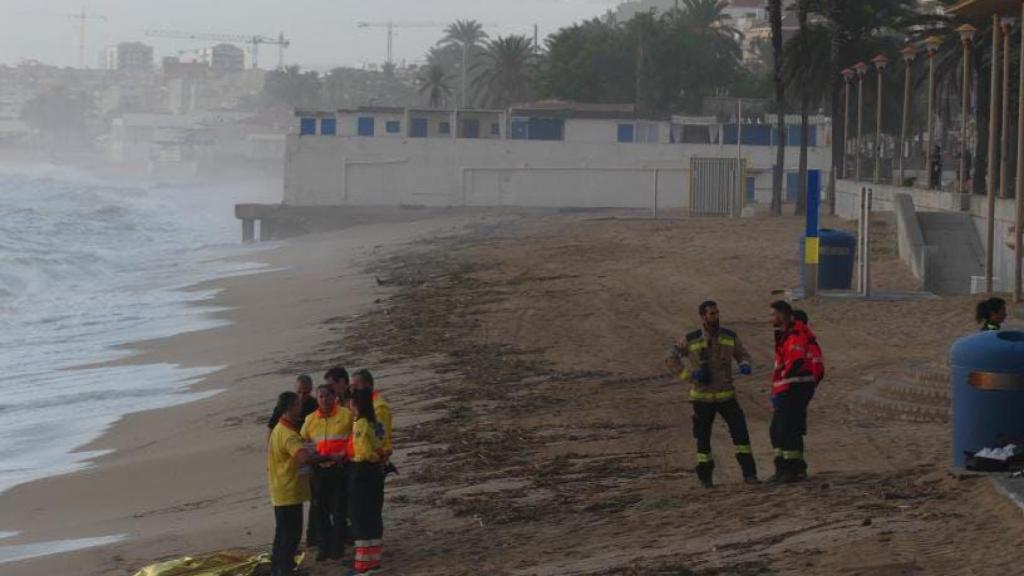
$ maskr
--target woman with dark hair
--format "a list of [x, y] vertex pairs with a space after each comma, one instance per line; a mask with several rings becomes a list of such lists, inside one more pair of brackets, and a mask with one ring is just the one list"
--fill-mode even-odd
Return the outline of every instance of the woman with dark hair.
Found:
[[981, 326], [981, 331], [997, 331], [1001, 329], [1001, 325], [1005, 320], [1007, 316], [1007, 312], [1006, 301], [1001, 298], [993, 297], [976, 304], [976, 320]]
[[377, 421], [371, 389], [366, 388], [354, 389], [349, 404], [354, 420], [350, 442], [349, 456], [351, 461], [348, 478], [349, 482], [349, 515], [352, 535], [355, 541], [354, 574], [365, 574], [380, 568], [381, 560], [383, 525], [382, 517], [384, 478], [382, 462], [385, 458], [384, 446], [385, 434], [383, 425]]
[[275, 533], [271, 561], [271, 575], [276, 576], [289, 576], [295, 574], [295, 556], [301, 539], [303, 526], [303, 503], [310, 500], [310, 491], [308, 477], [300, 472], [303, 467], [324, 461], [324, 457], [309, 454], [300, 435], [302, 405], [299, 395], [293, 392], [285, 392], [279, 395], [276, 410], [281, 415], [271, 434], [268, 445], [267, 464], [269, 489], [275, 516]]

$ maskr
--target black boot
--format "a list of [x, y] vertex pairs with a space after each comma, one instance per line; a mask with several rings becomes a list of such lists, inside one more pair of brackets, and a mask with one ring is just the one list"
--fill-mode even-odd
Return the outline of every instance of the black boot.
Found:
[[806, 480], [808, 476], [808, 469], [806, 461], [807, 460], [801, 459], [793, 461], [792, 465], [794, 474], [795, 480], [799, 481]]
[[704, 462], [698, 464], [696, 470], [698, 478], [702, 487], [707, 488], [711, 488], [714, 486], [713, 481], [714, 462]]
[[786, 466], [785, 461], [781, 455], [777, 455], [774, 459], [774, 466], [775, 472], [767, 481], [770, 483], [777, 483], [782, 482], [785, 476]]
[[744, 482], [748, 484], [755, 484], [759, 483], [757, 476], [757, 472], [756, 463], [752, 455], [748, 453], [736, 453], [736, 459], [740, 466], [742, 471]]

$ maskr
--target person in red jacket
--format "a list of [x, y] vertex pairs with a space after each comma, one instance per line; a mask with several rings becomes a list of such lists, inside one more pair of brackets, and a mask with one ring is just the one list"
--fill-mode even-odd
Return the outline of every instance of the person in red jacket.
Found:
[[775, 452], [775, 475], [769, 479], [774, 482], [794, 482], [806, 478], [807, 467], [804, 455], [803, 437], [806, 433], [806, 421], [807, 407], [813, 394], [817, 379], [814, 374], [813, 361], [809, 358], [811, 343], [809, 330], [805, 324], [795, 319], [792, 307], [785, 301], [776, 301], [771, 304], [772, 323], [775, 330], [775, 362], [772, 377], [771, 399], [774, 411], [770, 429], [770, 436]]

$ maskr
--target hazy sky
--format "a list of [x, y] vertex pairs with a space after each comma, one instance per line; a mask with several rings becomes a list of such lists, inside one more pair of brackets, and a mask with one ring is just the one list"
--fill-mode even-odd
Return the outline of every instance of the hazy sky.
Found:
[[[146, 29], [169, 29], [185, 31], [272, 35], [283, 32], [293, 43], [286, 55], [287, 62], [321, 69], [334, 65], [360, 65], [367, 62], [381, 62], [385, 59], [386, 37], [385, 29], [357, 29], [357, 21], [435, 23], [444, 24], [459, 18], [474, 18], [488, 24], [490, 34], [532, 34], [533, 23], [539, 24], [542, 38], [563, 25], [601, 14], [618, 4], [618, 0], [0, 0], [0, 62], [11, 65], [28, 58], [60, 65], [76, 65], [78, 58], [78, 22], [59, 14], [79, 12], [84, 6], [88, 12], [104, 15], [107, 21], [90, 21], [87, 26], [86, 62], [95, 68], [101, 48], [122, 41], [141, 40], [154, 46], [159, 57], [202, 45], [195, 42], [145, 38]], [[395, 61], [416, 60], [440, 37], [439, 28], [396, 29]], [[260, 56], [262, 68], [277, 62], [276, 47], [263, 47]]]

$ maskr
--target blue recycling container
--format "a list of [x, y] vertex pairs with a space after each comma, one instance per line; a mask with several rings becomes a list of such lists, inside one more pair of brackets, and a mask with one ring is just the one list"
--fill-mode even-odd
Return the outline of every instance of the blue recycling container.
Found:
[[1024, 331], [990, 331], [974, 334], [960, 339], [951, 347], [953, 430], [953, 459], [955, 467], [964, 468], [969, 454], [984, 448], [999, 447], [1012, 443], [1024, 444]]
[[[819, 255], [818, 288], [822, 290], [850, 290], [852, 285], [856, 254], [857, 239], [855, 235], [841, 230], [821, 229], [819, 233], [820, 243]], [[799, 243], [801, 265], [800, 269], [802, 286], [805, 273], [804, 246], [806, 237], [802, 236]]]

